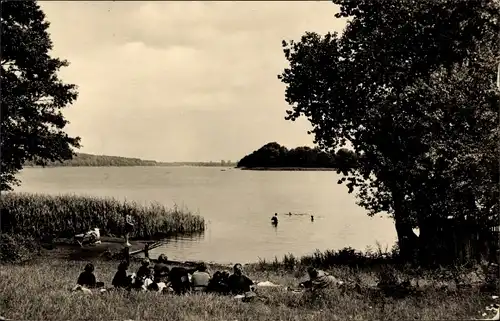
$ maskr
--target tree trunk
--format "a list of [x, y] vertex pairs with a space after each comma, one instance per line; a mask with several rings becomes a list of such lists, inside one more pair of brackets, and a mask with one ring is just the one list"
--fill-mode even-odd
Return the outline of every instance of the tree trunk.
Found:
[[409, 262], [413, 260], [417, 254], [419, 237], [413, 232], [412, 227], [408, 224], [404, 222], [404, 220], [395, 216], [395, 224], [396, 230], [398, 237], [398, 244], [401, 258], [406, 262]]
[[404, 212], [403, 201], [403, 194], [396, 186], [392, 191], [394, 211], [395, 226], [398, 238], [398, 243], [400, 255], [401, 259], [405, 262], [411, 262], [415, 257], [417, 253], [418, 249], [418, 243], [419, 237], [413, 232], [412, 225], [408, 221], [407, 213]]
[[[442, 262], [444, 263], [450, 257], [444, 257], [440, 254], [447, 254], [445, 255], [453, 254], [454, 248], [448, 247], [452, 244], [456, 244], [448, 238], [453, 236], [447, 232], [450, 232], [443, 229], [442, 222], [433, 218], [432, 216], [427, 216], [419, 221], [419, 227], [420, 231], [419, 240], [419, 263], [427, 265], [428, 264], [436, 264]], [[449, 248], [449, 252], [443, 250], [443, 248]]]

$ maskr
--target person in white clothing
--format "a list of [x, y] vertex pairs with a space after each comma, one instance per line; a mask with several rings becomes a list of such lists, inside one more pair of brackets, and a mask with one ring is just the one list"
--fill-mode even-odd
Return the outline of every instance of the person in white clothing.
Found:
[[129, 237], [130, 233], [132, 233], [134, 229], [134, 225], [132, 217], [129, 212], [128, 214], [125, 215], [125, 245], [128, 247], [132, 246], [131, 245], [129, 241]]

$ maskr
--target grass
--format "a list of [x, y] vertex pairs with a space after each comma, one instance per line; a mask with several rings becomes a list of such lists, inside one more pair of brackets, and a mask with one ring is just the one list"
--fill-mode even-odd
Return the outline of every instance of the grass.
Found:
[[144, 239], [158, 237], [164, 237], [179, 234], [197, 233], [204, 231], [205, 225], [203, 217], [192, 214], [189, 210], [176, 207], [169, 209], [159, 204], [153, 204], [145, 206], [130, 202], [121, 202], [111, 198], [101, 198], [67, 195], [53, 196], [38, 194], [12, 193], [3, 193], [0, 199], [0, 209], [1, 233], [30, 236], [39, 239], [48, 237], [67, 238], [95, 227], [101, 228], [101, 235], [112, 236], [119, 236], [123, 235], [124, 213], [130, 213], [134, 219], [136, 224], [131, 237]]
[[[457, 320], [480, 316], [479, 311], [483, 312], [485, 307], [492, 302], [491, 297], [473, 289], [451, 292], [446, 292], [433, 286], [429, 287], [419, 295], [410, 296], [400, 299], [393, 299], [363, 292], [330, 290], [319, 296], [299, 294], [286, 291], [282, 288], [259, 288], [257, 292], [267, 300], [248, 303], [238, 302], [231, 298], [213, 295], [193, 295], [180, 296], [152, 293], [122, 292], [88, 295], [82, 293], [70, 292], [86, 262], [42, 259], [23, 265], [0, 265], [0, 292], [2, 296], [0, 303], [0, 314], [8, 319], [23, 320], [213, 320], [411, 320]], [[257, 265], [245, 266], [246, 273], [254, 280], [268, 280], [285, 286], [297, 285], [302, 275], [296, 271], [292, 272], [254, 269]], [[350, 269], [345, 267], [328, 269], [333, 274], [342, 278], [354, 278], [362, 280], [365, 285], [376, 281], [377, 277], [375, 272]], [[117, 261], [95, 262], [97, 279], [109, 285], [116, 270]], [[136, 271], [139, 263], [134, 263], [130, 271]]]

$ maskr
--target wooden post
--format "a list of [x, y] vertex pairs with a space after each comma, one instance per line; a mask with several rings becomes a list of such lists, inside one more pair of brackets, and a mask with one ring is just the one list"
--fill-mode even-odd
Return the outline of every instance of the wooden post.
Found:
[[130, 264], [130, 249], [129, 247], [125, 247], [124, 250], [125, 261], [128, 263], [126, 264]]

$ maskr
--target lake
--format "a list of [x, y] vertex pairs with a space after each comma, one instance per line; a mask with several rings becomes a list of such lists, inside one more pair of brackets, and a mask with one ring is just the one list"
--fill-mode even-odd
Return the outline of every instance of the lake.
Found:
[[[390, 248], [396, 239], [394, 226], [390, 218], [368, 217], [364, 209], [356, 205], [354, 194], [348, 194], [346, 186], [336, 184], [340, 176], [332, 171], [249, 171], [230, 168], [206, 167], [59, 167], [55, 168], [26, 168], [18, 176], [23, 182], [15, 191], [54, 194], [66, 193], [116, 198], [122, 200], [136, 201], [141, 203], [158, 202], [167, 206], [180, 205], [203, 216], [208, 224], [205, 233], [201, 236], [190, 238], [179, 238], [171, 240], [164, 246], [151, 251], [151, 257], [164, 253], [173, 260], [202, 260], [221, 263], [254, 262], [264, 259], [282, 258], [283, 254], [292, 253], [297, 256], [311, 253], [316, 250], [339, 249], [349, 246], [364, 251], [368, 246], [375, 248], [377, 242]], [[279, 222], [277, 227], [272, 226], [270, 218], [278, 212]], [[289, 212], [308, 215], [283, 215]], [[314, 222], [309, 218], [314, 214]]]

